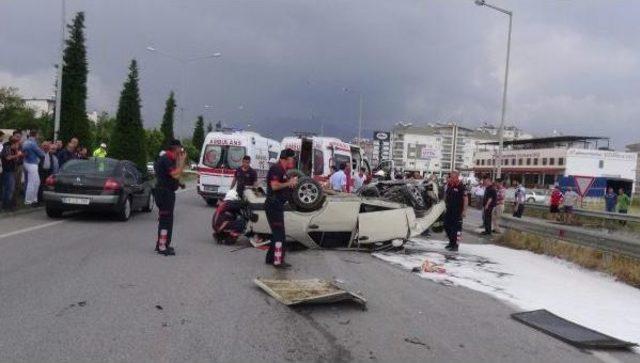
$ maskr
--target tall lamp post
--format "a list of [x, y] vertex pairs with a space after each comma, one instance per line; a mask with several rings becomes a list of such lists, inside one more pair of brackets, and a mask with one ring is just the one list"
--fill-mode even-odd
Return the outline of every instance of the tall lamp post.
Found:
[[54, 129], [54, 141], [58, 140], [59, 136], [61, 113], [62, 84], [64, 48], [65, 40], [66, 12], [66, 0], [61, 0], [61, 19], [60, 38], [60, 42], [59, 59], [57, 67], [56, 95], [55, 102]]
[[479, 6], [485, 6], [509, 16], [509, 22], [507, 44], [507, 48], [505, 72], [504, 81], [502, 101], [501, 119], [498, 132], [499, 142], [497, 167], [496, 178], [501, 178], [502, 164], [502, 158], [504, 142], [504, 137], [503, 133], [505, 121], [507, 94], [508, 77], [509, 73], [510, 53], [511, 44], [512, 22], [513, 15], [512, 11], [506, 10], [488, 3], [484, 0], [475, 0], [475, 4]]
[[[362, 92], [357, 91], [358, 97], [359, 106], [358, 127], [358, 142], [360, 145], [362, 138], [362, 134], [361, 136], [362, 128], [362, 122], [363, 102], [363, 96]], [[345, 87], [344, 91], [348, 93], [353, 92], [353, 90]]]
[[218, 52], [203, 56], [190, 58], [184, 58], [168, 53], [162, 51], [156, 48], [151, 46], [147, 46], [146, 50], [152, 53], [158, 54], [163, 56], [174, 60], [180, 63], [181, 67], [180, 100], [181, 105], [180, 110], [181, 124], [184, 124], [184, 104], [185, 82], [186, 66], [190, 63], [201, 60], [212, 58], [218, 58], [222, 56], [222, 53]]

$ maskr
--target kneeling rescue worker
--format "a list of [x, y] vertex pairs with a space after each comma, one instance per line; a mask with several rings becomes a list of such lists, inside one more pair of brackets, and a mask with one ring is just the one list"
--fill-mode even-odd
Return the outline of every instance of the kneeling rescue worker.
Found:
[[264, 206], [266, 217], [272, 233], [269, 249], [266, 255], [266, 263], [271, 264], [277, 268], [287, 268], [291, 266], [285, 262], [285, 237], [284, 214], [284, 204], [287, 202], [290, 189], [296, 186], [298, 181], [295, 176], [289, 178], [286, 171], [294, 167], [294, 162], [295, 152], [291, 149], [285, 149], [280, 152], [279, 162], [271, 166], [267, 174], [267, 195]]
[[157, 181], [154, 191], [155, 202], [159, 210], [158, 236], [155, 251], [164, 256], [175, 255], [174, 247], [171, 246], [174, 210], [176, 197], [175, 192], [179, 187], [185, 188], [179, 180], [184, 170], [186, 155], [179, 140], [171, 140], [165, 153], [159, 157], [154, 166]]
[[242, 237], [246, 227], [247, 221], [243, 219], [240, 214], [245, 202], [240, 199], [236, 190], [232, 189], [226, 193], [222, 203], [221, 201], [217, 207], [212, 220], [212, 226], [215, 240], [219, 243], [230, 244], [234, 244]]

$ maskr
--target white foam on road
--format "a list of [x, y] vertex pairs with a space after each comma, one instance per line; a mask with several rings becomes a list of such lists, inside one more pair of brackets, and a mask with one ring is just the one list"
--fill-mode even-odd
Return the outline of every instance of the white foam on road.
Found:
[[444, 250], [445, 242], [430, 240], [416, 240], [408, 245], [412, 247], [444, 252], [421, 252], [408, 255], [388, 252], [374, 253], [375, 257], [409, 269], [421, 266], [425, 259], [444, 265], [446, 273], [431, 273], [419, 272], [420, 276], [443, 284], [462, 286], [488, 294], [525, 310], [546, 309], [561, 317], [620, 339], [640, 343], [640, 290], [617, 281], [612, 277], [603, 273], [592, 271], [558, 258], [492, 245], [480, 245], [462, 244], [456, 259], [447, 259]]

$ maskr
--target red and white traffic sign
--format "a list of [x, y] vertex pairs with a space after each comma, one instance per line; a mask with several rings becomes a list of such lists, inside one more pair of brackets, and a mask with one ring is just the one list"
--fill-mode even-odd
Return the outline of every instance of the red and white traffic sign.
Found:
[[573, 176], [575, 185], [577, 189], [577, 193], [582, 197], [584, 197], [588, 192], [592, 186], [595, 180], [595, 177], [583, 176]]

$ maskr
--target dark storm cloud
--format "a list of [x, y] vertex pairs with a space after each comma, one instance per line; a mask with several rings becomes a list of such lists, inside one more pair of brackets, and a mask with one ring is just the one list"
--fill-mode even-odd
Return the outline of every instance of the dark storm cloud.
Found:
[[[281, 136], [292, 128], [318, 131], [323, 123], [326, 132], [356, 135], [358, 92], [364, 95], [365, 134], [374, 128], [386, 128], [398, 121], [427, 122], [457, 120], [469, 125], [498, 120], [504, 63], [507, 17], [466, 0], [415, 1], [347, 0], [316, 1], [106, 0], [67, 0], [69, 12], [86, 11], [90, 70], [90, 108], [114, 111], [129, 58], [136, 57], [140, 61], [144, 119], [148, 126], [157, 125], [161, 117], [164, 100], [171, 89], [181, 91], [181, 63], [146, 51], [147, 45], [186, 58], [222, 52], [223, 57], [192, 62], [184, 68], [186, 91], [177, 98], [184, 101], [185, 123], [177, 127], [180, 133], [188, 134], [196, 114], [237, 126], [251, 124], [263, 131]], [[627, 132], [640, 116], [638, 103], [640, 47], [635, 35], [640, 29], [632, 14], [640, 12], [640, 3], [633, 1], [495, 1], [515, 12], [508, 119], [519, 126], [542, 135], [556, 129], [561, 132], [611, 135], [619, 148], [637, 137]], [[0, 3], [0, 50], [0, 83], [20, 86], [26, 96], [45, 96], [51, 93], [57, 48], [59, 0], [10, 0]]]

